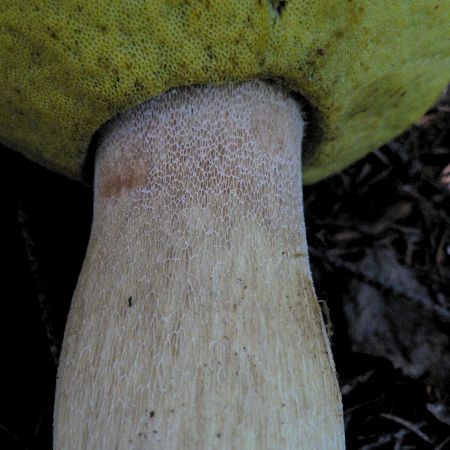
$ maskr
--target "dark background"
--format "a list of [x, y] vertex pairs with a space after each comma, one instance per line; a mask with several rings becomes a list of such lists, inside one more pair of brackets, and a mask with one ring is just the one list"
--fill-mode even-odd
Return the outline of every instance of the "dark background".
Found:
[[[337, 176], [305, 189], [306, 220], [314, 280], [329, 328], [343, 396], [348, 449], [430, 449], [439, 450], [450, 449], [450, 342], [450, 181], [446, 184], [442, 173], [450, 162], [450, 98], [444, 95], [440, 102], [420, 121], [403, 135]], [[67, 313], [88, 240], [92, 213], [92, 192], [89, 188], [47, 171], [3, 147], [0, 152], [0, 291], [2, 298], [0, 320], [1, 365], [0, 378], [0, 449], [50, 449], [53, 401], [57, 362]]]

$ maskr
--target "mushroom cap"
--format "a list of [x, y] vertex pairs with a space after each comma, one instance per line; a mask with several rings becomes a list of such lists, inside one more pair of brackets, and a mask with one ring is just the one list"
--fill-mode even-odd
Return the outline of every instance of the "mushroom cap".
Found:
[[0, 142], [53, 169], [80, 180], [88, 147], [96, 130], [116, 114], [175, 87], [197, 84], [239, 81], [260, 78], [280, 82], [305, 97], [312, 107], [309, 142], [304, 157], [304, 181], [311, 183], [338, 171], [404, 130], [430, 107], [447, 84], [450, 73], [450, 0], [384, 0], [189, 0], [77, 0], [28, 2], [21, 0], [2, 0], [0, 10]]

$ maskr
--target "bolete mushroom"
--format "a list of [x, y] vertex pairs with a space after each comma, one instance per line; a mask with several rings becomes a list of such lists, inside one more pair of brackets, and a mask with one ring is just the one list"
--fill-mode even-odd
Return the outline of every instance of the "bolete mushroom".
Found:
[[[0, 141], [34, 160], [71, 177], [81, 179], [89, 142], [98, 142], [95, 161], [95, 206], [90, 242], [69, 315], [59, 370], [55, 407], [54, 444], [56, 449], [332, 449], [344, 449], [341, 401], [330, 350], [310, 274], [302, 207], [301, 155], [303, 160], [303, 181], [310, 183], [337, 171], [405, 129], [431, 105], [448, 81], [450, 60], [448, 35], [449, 1], [240, 0], [233, 1], [101, 0], [38, 1], [3, 0], [0, 9]], [[305, 108], [311, 111], [301, 154]]]

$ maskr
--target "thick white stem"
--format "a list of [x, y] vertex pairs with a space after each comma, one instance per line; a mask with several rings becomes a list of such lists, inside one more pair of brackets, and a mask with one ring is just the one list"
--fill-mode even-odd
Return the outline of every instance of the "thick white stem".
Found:
[[146, 449], [195, 450], [218, 449], [289, 449], [322, 450], [344, 448], [341, 402], [332, 360], [310, 275], [303, 215], [300, 165], [303, 124], [298, 105], [281, 87], [262, 82], [252, 82], [239, 85], [218, 87], [195, 87], [175, 90], [121, 115], [105, 129], [96, 162], [94, 222], [88, 250], [69, 316], [59, 371], [55, 412], [55, 449], [79, 450]]

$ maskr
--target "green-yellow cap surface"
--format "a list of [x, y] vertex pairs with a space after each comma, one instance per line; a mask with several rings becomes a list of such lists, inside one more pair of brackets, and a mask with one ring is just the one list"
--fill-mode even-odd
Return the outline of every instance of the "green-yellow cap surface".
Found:
[[96, 130], [116, 114], [174, 87], [205, 83], [218, 83], [263, 78], [279, 81], [304, 96], [314, 108], [310, 128], [316, 137], [305, 155], [304, 180], [313, 182], [341, 169], [393, 137], [411, 124], [434, 102], [450, 78], [450, 0], [107, 0], [1, 0], [0, 7], [0, 142], [51, 168], [74, 178], [80, 178], [88, 146]]

